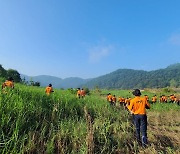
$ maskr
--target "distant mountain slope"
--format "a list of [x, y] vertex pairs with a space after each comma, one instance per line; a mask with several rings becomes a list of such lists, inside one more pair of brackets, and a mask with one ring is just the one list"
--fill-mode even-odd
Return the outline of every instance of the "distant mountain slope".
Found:
[[85, 84], [84, 86], [91, 88], [98, 86], [100, 88], [119, 88], [123, 89], [140, 88], [155, 88], [162, 87], [173, 86], [175, 87], [180, 86], [180, 63], [176, 63], [178, 64], [171, 65], [164, 69], [161, 69], [153, 71], [148, 71], [127, 69], [119, 69], [111, 73], [93, 79]]
[[29, 81], [40, 82], [41, 86], [44, 87], [48, 85], [50, 83], [52, 84], [54, 88], [77, 88], [84, 84], [91, 79], [84, 79], [76, 77], [67, 78], [63, 79], [57, 77], [45, 75], [34, 76], [32, 77], [25, 75], [21, 74], [21, 78], [24, 79], [24, 77], [26, 81]]

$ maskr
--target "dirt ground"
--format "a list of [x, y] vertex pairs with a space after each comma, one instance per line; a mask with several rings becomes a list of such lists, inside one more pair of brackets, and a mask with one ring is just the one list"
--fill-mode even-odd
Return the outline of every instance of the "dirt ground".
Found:
[[180, 113], [177, 111], [169, 111], [165, 112], [148, 112], [148, 133], [149, 147], [140, 151], [140, 153], [164, 153], [171, 154], [175, 153], [180, 154]]

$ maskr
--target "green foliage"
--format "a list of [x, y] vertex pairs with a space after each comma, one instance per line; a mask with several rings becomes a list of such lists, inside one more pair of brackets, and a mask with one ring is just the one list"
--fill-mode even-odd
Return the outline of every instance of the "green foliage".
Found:
[[163, 88], [162, 92], [165, 93], [175, 93], [175, 91], [173, 89], [169, 88]]
[[[133, 131], [129, 122], [128, 123], [129, 116], [127, 111], [113, 108], [104, 100], [96, 96], [88, 96], [83, 99], [77, 99], [75, 94], [71, 94], [70, 90], [56, 90], [52, 95], [48, 96], [44, 93], [44, 89], [42, 88], [27, 86], [16, 84], [14, 89], [5, 93], [0, 93], [0, 121], [1, 125], [0, 130], [0, 136], [1, 144], [0, 153], [72, 153], [87, 153], [88, 149], [87, 146], [88, 138], [87, 140], [88, 132], [88, 122], [85, 117], [84, 107], [86, 106], [88, 113], [92, 119], [93, 131], [93, 137], [94, 139], [93, 144], [95, 144], [94, 151], [96, 154], [100, 151], [104, 151], [109, 154], [115, 148], [122, 147], [122, 151], [126, 152], [128, 148], [123, 147], [127, 142], [125, 135], [122, 141], [121, 134], [127, 130]], [[128, 133], [127, 139], [129, 140], [133, 135]]]
[[0, 76], [1, 78], [5, 78], [12, 77], [13, 78], [15, 82], [21, 82], [21, 78], [19, 72], [15, 70], [12, 69], [6, 70], [1, 66], [3, 65], [0, 65]]
[[[0, 93], [0, 121], [1, 125], [0, 130], [0, 138], [1, 144], [0, 153], [88, 153], [88, 145], [92, 145], [94, 153], [136, 153], [139, 149], [136, 144], [134, 137], [134, 131], [132, 127], [130, 113], [120, 107], [111, 106], [106, 102], [105, 98], [101, 97], [94, 92], [83, 99], [77, 99], [75, 94], [70, 91], [74, 89], [60, 90], [55, 89], [53, 94], [49, 96], [46, 95], [43, 88], [22, 85], [16, 84], [14, 89], [5, 93]], [[179, 107], [175, 104], [158, 104], [152, 105], [152, 111], [161, 111], [159, 110], [167, 111], [171, 108], [176, 110]], [[123, 90], [110, 91], [110, 93], [123, 96], [132, 96], [131, 91]], [[101, 90], [101, 94], [106, 94], [109, 90]], [[150, 93], [145, 91], [143, 94]], [[90, 120], [86, 117], [89, 116]], [[85, 111], [86, 108], [87, 114]]]

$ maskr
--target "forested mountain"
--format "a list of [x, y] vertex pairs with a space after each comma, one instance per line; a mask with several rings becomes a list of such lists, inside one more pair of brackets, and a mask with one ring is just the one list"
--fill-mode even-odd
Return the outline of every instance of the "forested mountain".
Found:
[[136, 70], [130, 69], [119, 69], [111, 73], [92, 79], [85, 79], [74, 77], [63, 79], [57, 77], [45, 75], [30, 77], [22, 74], [20, 79], [20, 74], [15, 70], [12, 69], [6, 70], [0, 64], [0, 77], [7, 78], [11, 76], [14, 78], [15, 82], [19, 82], [24, 79], [29, 82], [32, 81], [36, 82], [40, 82], [40, 85], [44, 87], [48, 85], [50, 83], [52, 84], [54, 88], [71, 88], [84, 87], [93, 88], [98, 86], [100, 88], [118, 89], [119, 88], [123, 89], [142, 88], [160, 88], [169, 86], [172, 87], [180, 87], [180, 63], [176, 63], [178, 64], [171, 65], [164, 69], [162, 69], [151, 71]]
[[25, 77], [25, 80], [29, 82], [32, 81], [36, 82], [40, 82], [40, 85], [43, 87], [47, 86], [50, 82], [52, 84], [54, 88], [77, 88], [84, 84], [91, 79], [84, 79], [76, 77], [67, 78], [63, 79], [57, 77], [45, 75], [34, 76], [32, 77], [25, 75], [21, 74], [21, 78], [24, 79]]
[[111, 73], [93, 79], [85, 84], [84, 86], [91, 88], [98, 86], [100, 88], [113, 88], [111, 89], [118, 88], [124, 89], [139, 88], [160, 88], [169, 86], [174, 87], [180, 87], [180, 63], [176, 63], [178, 64], [171, 65], [164, 69], [162, 69], [151, 71], [136, 70], [128, 69], [119, 69]]

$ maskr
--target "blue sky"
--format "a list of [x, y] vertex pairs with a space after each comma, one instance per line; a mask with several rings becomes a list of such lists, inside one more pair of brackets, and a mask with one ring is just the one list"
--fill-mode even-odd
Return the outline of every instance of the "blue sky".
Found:
[[63, 78], [72, 77], [91, 78], [106, 74], [121, 68], [125, 68], [147, 70], [153, 70], [167, 67], [168, 65], [180, 62], [180, 0], [28, 0], [0, 0], [0, 64], [7, 69], [12, 68], [17, 70], [21, 73], [32, 76], [39, 75], [50, 75]]

